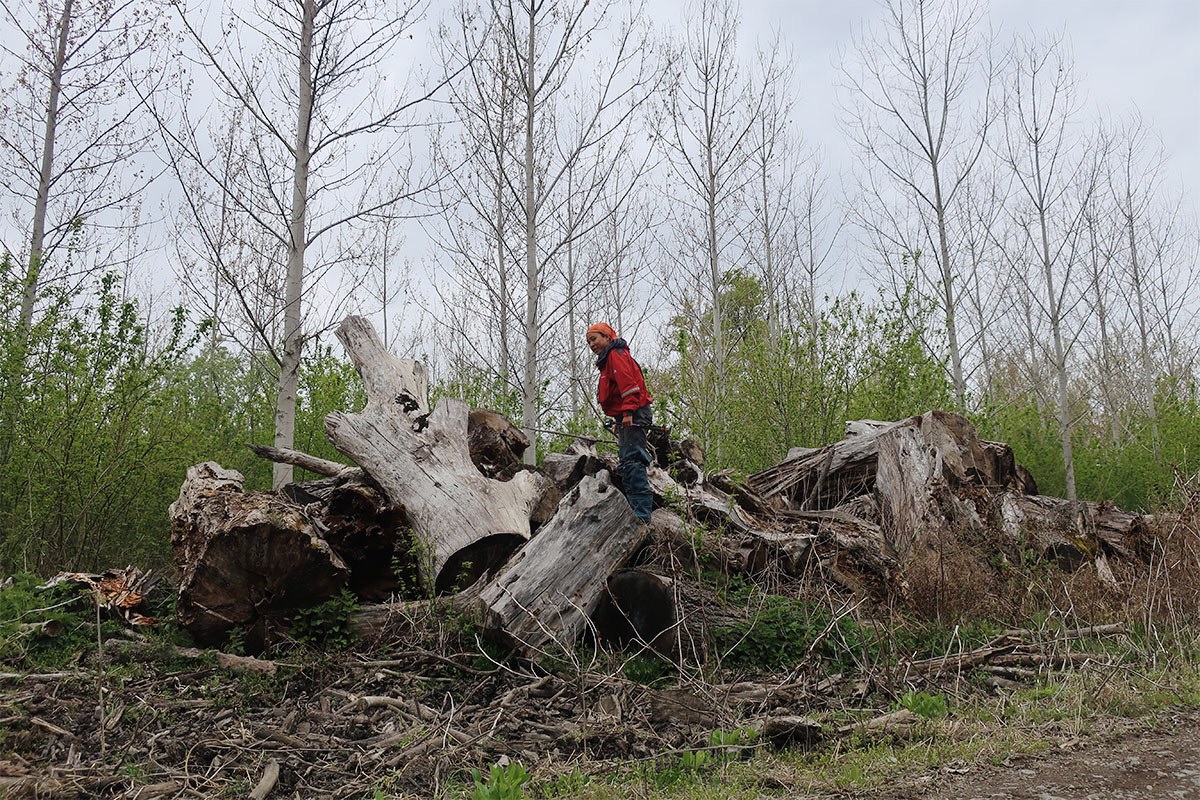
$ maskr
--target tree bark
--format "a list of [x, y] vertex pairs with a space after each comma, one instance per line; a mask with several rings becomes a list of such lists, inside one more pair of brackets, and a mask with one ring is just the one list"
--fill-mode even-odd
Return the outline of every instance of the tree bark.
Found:
[[181, 576], [176, 613], [182, 626], [202, 645], [222, 645], [233, 628], [244, 630], [246, 652], [261, 653], [278, 629], [286, 628], [289, 614], [298, 609], [309, 607], [341, 590], [348, 578], [348, 568], [320, 534], [313, 520], [302, 507], [270, 493], [244, 493], [242, 475], [210, 461], [189, 468], [177, 501], [169, 507], [175, 565]]
[[586, 478], [561, 502], [558, 513], [480, 594], [485, 626], [528, 653], [538, 653], [557, 648], [570, 650], [602, 599], [609, 576], [633, 554], [647, 536], [647, 526], [639, 525], [623, 495], [614, 488], [605, 472]]
[[326, 433], [336, 448], [364, 468], [381, 488], [390, 502], [404, 507], [413, 530], [423, 582], [439, 594], [470, 583], [503, 564], [530, 535], [530, 516], [546, 487], [542, 476], [525, 471], [504, 482], [484, 477], [472, 461], [467, 442], [468, 407], [455, 398], [443, 398], [432, 413], [427, 412], [427, 381], [422, 364], [397, 358], [388, 354], [375, 331], [365, 319], [351, 316], [342, 323], [337, 334], [363, 380], [369, 402], [359, 414], [335, 412], [326, 416]]

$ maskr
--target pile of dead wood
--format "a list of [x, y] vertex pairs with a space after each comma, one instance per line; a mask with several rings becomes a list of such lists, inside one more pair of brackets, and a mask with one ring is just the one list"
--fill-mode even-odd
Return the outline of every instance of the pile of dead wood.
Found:
[[191, 467], [171, 512], [173, 552], [180, 577], [178, 615], [198, 643], [220, 645], [235, 629], [252, 653], [286, 632], [291, 616], [348, 588], [370, 605], [359, 614], [360, 630], [386, 630], [419, 597], [450, 596], [456, 605], [477, 615], [486, 630], [528, 651], [571, 646], [585, 630], [664, 643], [687, 624], [671, 572], [682, 566], [747, 574], [807, 577], [872, 597], [903, 596], [907, 566], [950, 540], [998, 537], [1067, 569], [1095, 568], [1105, 580], [1115, 581], [1108, 560], [1147, 560], [1154, 548], [1142, 518], [1105, 504], [1077, 503], [1037, 495], [1033, 479], [1004, 444], [981, 440], [966, 418], [937, 410], [897, 422], [848, 422], [845, 439], [823, 448], [792, 450], [784, 462], [739, 482], [726, 473], [705, 474], [702, 448], [658, 436], [651, 478], [657, 505], [652, 526], [639, 526], [620, 491], [613, 458], [584, 440], [533, 469], [520, 464], [528, 439], [503, 416], [445, 397], [431, 410], [424, 366], [388, 354], [369, 322], [351, 316], [337, 333], [363, 380], [369, 402], [360, 413], [333, 412], [325, 418], [328, 438], [357, 467], [260, 447], [259, 455], [298, 465], [324, 478], [288, 485], [278, 492], [246, 492], [241, 475], [209, 462]]

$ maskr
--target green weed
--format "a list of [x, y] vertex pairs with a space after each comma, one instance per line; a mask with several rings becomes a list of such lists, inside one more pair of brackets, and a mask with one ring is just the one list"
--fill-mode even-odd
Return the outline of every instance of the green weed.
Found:
[[479, 770], [472, 770], [472, 777], [474, 784], [474, 790], [471, 796], [472, 800], [520, 800], [524, 796], [523, 787], [532, 777], [520, 762], [511, 762], [504, 766], [494, 764], [485, 780]]
[[938, 719], [946, 716], [948, 712], [948, 705], [945, 696], [940, 694], [930, 695], [923, 691], [909, 691], [898, 700], [898, 707], [906, 709], [927, 719]]

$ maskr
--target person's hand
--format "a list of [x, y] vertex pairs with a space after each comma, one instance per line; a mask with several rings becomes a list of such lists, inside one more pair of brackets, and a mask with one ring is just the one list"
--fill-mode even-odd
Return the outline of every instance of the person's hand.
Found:
[[633, 422], [632, 415], [626, 414], [622, 420], [622, 425], [626, 427], [632, 426]]

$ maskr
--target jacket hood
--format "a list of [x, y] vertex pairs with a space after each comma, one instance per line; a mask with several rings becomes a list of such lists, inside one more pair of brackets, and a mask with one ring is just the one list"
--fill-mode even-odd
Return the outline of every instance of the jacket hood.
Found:
[[605, 363], [610, 352], [616, 349], [629, 349], [627, 342], [622, 338], [616, 338], [608, 344], [602, 353], [596, 359], [595, 364], [598, 369], [603, 369]]

